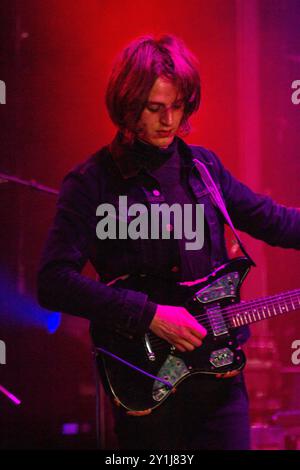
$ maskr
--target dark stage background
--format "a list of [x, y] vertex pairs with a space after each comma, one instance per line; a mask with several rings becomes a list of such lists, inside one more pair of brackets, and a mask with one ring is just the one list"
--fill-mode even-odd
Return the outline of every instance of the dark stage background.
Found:
[[[192, 120], [193, 129], [187, 140], [214, 149], [233, 174], [256, 190], [268, 194], [285, 205], [299, 207], [300, 145], [300, 105], [292, 102], [292, 82], [300, 79], [300, 2], [296, 0], [186, 0], [145, 1], [139, 0], [51, 0], [47, 2], [36, 0], [2, 0], [0, 9], [1, 33], [0, 79], [6, 83], [6, 103], [0, 105], [1, 133], [1, 171], [58, 189], [65, 172], [113, 138], [115, 130], [109, 120], [104, 104], [105, 87], [114, 57], [125, 44], [138, 35], [170, 33], [180, 36], [199, 58], [203, 90], [203, 101], [199, 112]], [[0, 391], [0, 448], [95, 448], [95, 385], [87, 321], [63, 314], [42, 311], [37, 304], [35, 294], [35, 279], [41, 249], [54, 213], [57, 196], [4, 180], [0, 185], [1, 245], [0, 339], [6, 346], [6, 364], [0, 364], [0, 385], [23, 401], [18, 407]], [[249, 358], [246, 374], [251, 399], [253, 448], [300, 448], [300, 365], [291, 363], [292, 342], [300, 338], [300, 316], [291, 315], [252, 327], [253, 335], [247, 347]], [[258, 265], [252, 272], [244, 288], [244, 299], [299, 287], [299, 252], [269, 247], [242, 235]], [[115, 447], [108, 404], [101, 394], [101, 442], [104, 447]], [[235, 248], [229, 236], [229, 246], [234, 256]], [[92, 269], [88, 266], [85, 272], [94, 277]]]

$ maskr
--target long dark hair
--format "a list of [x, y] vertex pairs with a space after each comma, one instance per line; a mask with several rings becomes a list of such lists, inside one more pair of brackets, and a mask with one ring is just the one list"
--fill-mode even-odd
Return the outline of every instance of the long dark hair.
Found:
[[134, 136], [136, 125], [144, 108], [151, 89], [156, 79], [162, 76], [173, 81], [184, 99], [184, 113], [180, 128], [181, 132], [187, 133], [189, 129], [188, 117], [199, 108], [201, 95], [200, 78], [195, 57], [187, 48], [181, 40], [171, 35], [165, 35], [156, 40], [151, 36], [144, 36], [133, 41], [121, 52], [114, 65], [109, 81], [106, 93], [106, 104], [110, 117], [115, 125], [125, 134]]

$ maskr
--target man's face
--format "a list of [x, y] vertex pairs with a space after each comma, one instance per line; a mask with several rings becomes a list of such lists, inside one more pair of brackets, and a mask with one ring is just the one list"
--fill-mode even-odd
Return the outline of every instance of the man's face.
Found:
[[139, 121], [137, 125], [138, 130], [137, 133], [138, 138], [153, 145], [160, 147], [166, 147], [171, 144], [183, 118], [184, 110], [184, 105], [183, 100], [176, 87], [171, 81], [163, 77], [156, 78], [156, 80], [149, 94], [147, 103], [142, 113]]

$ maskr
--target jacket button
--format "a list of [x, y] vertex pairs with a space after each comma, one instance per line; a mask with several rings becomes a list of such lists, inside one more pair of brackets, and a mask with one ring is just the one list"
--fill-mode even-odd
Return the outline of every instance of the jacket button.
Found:
[[158, 189], [154, 189], [153, 191], [153, 195], [156, 196], [160, 196], [160, 191]]

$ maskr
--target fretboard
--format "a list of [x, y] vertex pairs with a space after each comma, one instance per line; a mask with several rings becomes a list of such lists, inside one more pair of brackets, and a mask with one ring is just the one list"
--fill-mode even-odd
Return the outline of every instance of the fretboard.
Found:
[[223, 312], [229, 321], [230, 326], [233, 328], [264, 320], [300, 309], [300, 289], [296, 289], [296, 290], [285, 292], [284, 293], [251, 301], [242, 302], [229, 307], [226, 307]]

